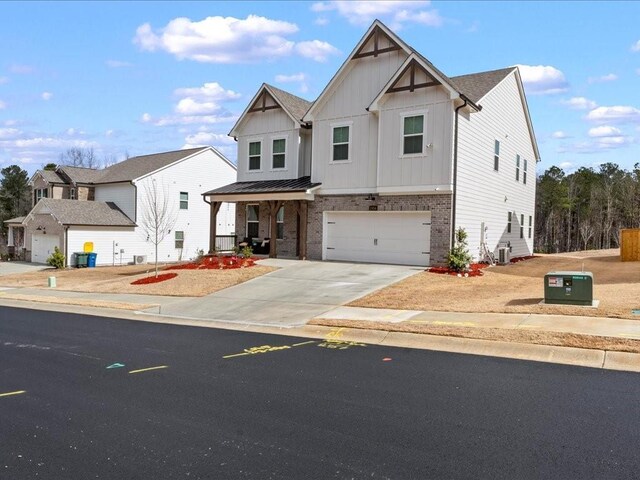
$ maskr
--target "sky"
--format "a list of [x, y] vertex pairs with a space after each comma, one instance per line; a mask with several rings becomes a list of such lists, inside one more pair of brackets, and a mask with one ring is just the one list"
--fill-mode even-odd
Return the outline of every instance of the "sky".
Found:
[[541, 154], [538, 174], [556, 164], [567, 172], [612, 161], [629, 170], [640, 160], [640, 2], [431, 2], [427, 1], [191, 2], [0, 2], [0, 167], [16, 164], [32, 173], [70, 148], [93, 148], [99, 160], [111, 163], [133, 156], [211, 144], [235, 162], [237, 145], [227, 134], [263, 81], [310, 100], [315, 99], [377, 17], [450, 77], [518, 65], [524, 81], [530, 111]]

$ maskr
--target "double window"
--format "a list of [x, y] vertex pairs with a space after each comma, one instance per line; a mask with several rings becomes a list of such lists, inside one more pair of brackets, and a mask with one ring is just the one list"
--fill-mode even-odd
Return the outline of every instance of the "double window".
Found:
[[276, 237], [278, 239], [283, 239], [284, 237], [284, 206], [278, 210], [276, 217], [276, 224], [277, 228]]
[[350, 137], [351, 125], [341, 125], [332, 127], [332, 161], [336, 162], [343, 161], [350, 161]]
[[403, 116], [403, 155], [409, 155], [422, 154], [424, 151], [423, 147], [424, 145], [424, 115]]
[[42, 188], [40, 189], [35, 189], [34, 192], [34, 204], [38, 202], [41, 198], [47, 198], [48, 196], [48, 188]]
[[286, 145], [286, 139], [282, 138], [280, 139], [274, 139], [272, 142], [272, 169], [285, 169]]
[[516, 173], [515, 177], [516, 181], [519, 181], [520, 173], [520, 164], [521, 158], [520, 160], [520, 155], [516, 155]]
[[494, 169], [495, 171], [499, 171], [500, 149], [500, 141], [496, 140], [495, 139], [494, 148]]
[[508, 213], [507, 234], [512, 232], [512, 213], [510, 210]]
[[72, 187], [69, 191], [69, 197], [71, 200], [75, 200], [76, 198], [76, 189]]
[[253, 142], [249, 142], [248, 147], [249, 153], [248, 157], [249, 161], [248, 170], [261, 170], [261, 151], [262, 141], [255, 141]]
[[521, 214], [520, 219], [520, 237], [521, 239], [524, 238], [524, 214]]
[[250, 238], [259, 238], [259, 205], [255, 204], [251, 204], [246, 206], [246, 236]]
[[178, 249], [183, 249], [184, 245], [184, 231], [175, 231], [175, 248]]
[[180, 192], [180, 205], [179, 205], [181, 210], [187, 210], [188, 208], [188, 192]]
[[523, 184], [526, 184], [527, 182], [527, 161], [528, 160], [524, 159], [523, 178]]
[[532, 216], [529, 216], [528, 227], [528, 237], [529, 239], [532, 238]]

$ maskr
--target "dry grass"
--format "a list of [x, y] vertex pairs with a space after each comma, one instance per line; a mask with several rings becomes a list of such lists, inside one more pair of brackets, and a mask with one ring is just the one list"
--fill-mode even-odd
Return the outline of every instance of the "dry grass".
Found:
[[[640, 309], [640, 262], [620, 262], [619, 251], [615, 249], [592, 252], [574, 252], [556, 255], [542, 255], [537, 258], [505, 266], [497, 266], [486, 269], [483, 277], [463, 278], [423, 272], [352, 302], [349, 306], [436, 311], [551, 314], [558, 315], [599, 316], [640, 320], [640, 316], [631, 314], [631, 309]], [[600, 300], [600, 308], [589, 308], [565, 306], [537, 305], [543, 298], [543, 279], [545, 274], [551, 271], [581, 270], [584, 263], [584, 270], [594, 273], [594, 298]]]
[[425, 334], [463, 338], [532, 344], [627, 352], [640, 353], [640, 341], [636, 340], [613, 337], [585, 335], [581, 334], [543, 331], [528, 331], [498, 328], [464, 327], [456, 327], [429, 325], [420, 325], [405, 323], [373, 322], [369, 321], [352, 320], [313, 319], [308, 324], [317, 325], [397, 332]]
[[158, 295], [168, 296], [204, 296], [222, 289], [242, 283], [275, 270], [273, 267], [257, 266], [246, 268], [223, 270], [175, 270], [178, 276], [170, 280], [158, 283], [145, 285], [131, 285], [132, 281], [154, 274], [153, 266], [132, 265], [119, 267], [105, 267], [59, 270], [52, 269], [0, 277], [0, 286], [13, 287], [32, 287], [41, 288], [47, 286], [47, 280], [49, 276], [55, 276], [58, 290], [85, 292]]
[[38, 296], [15, 294], [0, 292], [0, 300], [4, 299], [55, 304], [59, 304], [83, 306], [90, 307], [119, 309], [130, 310], [142, 310], [156, 306], [153, 304], [147, 304], [120, 302], [116, 302], [63, 297], [43, 296]]

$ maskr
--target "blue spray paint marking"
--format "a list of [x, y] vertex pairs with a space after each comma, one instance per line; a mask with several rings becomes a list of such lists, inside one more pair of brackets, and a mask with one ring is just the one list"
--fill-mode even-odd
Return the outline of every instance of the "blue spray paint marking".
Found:
[[107, 366], [106, 369], [110, 369], [119, 368], [125, 367], [125, 365], [120, 363], [114, 363], [114, 364]]

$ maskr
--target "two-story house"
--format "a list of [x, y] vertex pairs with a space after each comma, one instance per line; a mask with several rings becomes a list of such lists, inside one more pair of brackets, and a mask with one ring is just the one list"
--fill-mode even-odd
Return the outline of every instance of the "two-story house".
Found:
[[[7, 221], [10, 244], [17, 237], [21, 238], [29, 260], [36, 263], [44, 263], [57, 246], [66, 256], [68, 265], [75, 264], [74, 252], [83, 252], [85, 243], [91, 243], [99, 265], [117, 265], [131, 263], [134, 259], [152, 262], [155, 258], [154, 235], [149, 233], [149, 217], [153, 209], [164, 213], [170, 218], [158, 247], [158, 261], [174, 261], [194, 257], [198, 250], [208, 250], [210, 224], [209, 207], [201, 197], [202, 191], [224, 185], [236, 179], [236, 167], [213, 147], [203, 147], [134, 157], [101, 170], [64, 166], [60, 166], [54, 170], [39, 170], [31, 178], [34, 206], [26, 217]], [[218, 214], [216, 228], [221, 235], [234, 233], [235, 205], [226, 203]], [[24, 234], [14, 235], [16, 229], [24, 229]]]
[[279, 254], [301, 258], [423, 265], [443, 263], [459, 226], [467, 231], [471, 254], [477, 259], [504, 246], [510, 247], [512, 255], [529, 255], [533, 250], [533, 223], [535, 199], [535, 167], [539, 155], [519, 71], [515, 67], [449, 78], [379, 21], [374, 22], [314, 103], [263, 83], [230, 133], [238, 142], [238, 175], [235, 183], [204, 193], [214, 212], [220, 202], [236, 202], [236, 231], [239, 237], [270, 238], [272, 257]]

